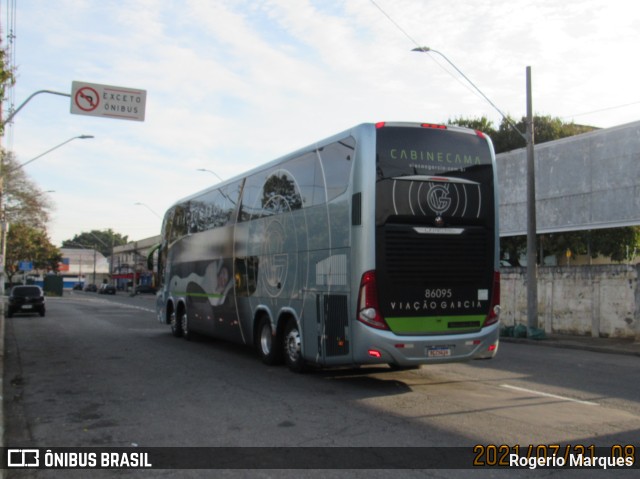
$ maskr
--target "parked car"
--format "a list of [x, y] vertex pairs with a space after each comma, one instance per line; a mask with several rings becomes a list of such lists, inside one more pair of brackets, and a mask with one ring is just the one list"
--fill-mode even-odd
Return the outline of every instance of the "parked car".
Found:
[[43, 290], [39, 286], [31, 285], [21, 285], [12, 287], [9, 296], [7, 316], [11, 317], [16, 313], [38, 313], [42, 316], [45, 316], [45, 299]]
[[110, 294], [115, 295], [116, 293], [116, 287], [110, 284], [102, 284], [99, 289], [98, 292], [100, 294]]
[[94, 284], [88, 284], [84, 289], [85, 292], [97, 292], [97, 286]]
[[72, 289], [75, 290], [81, 291], [83, 290], [83, 286], [82, 283], [78, 283], [74, 285]]
[[156, 289], [156, 288], [150, 285], [137, 285], [134, 291], [135, 294], [155, 294], [157, 290]]

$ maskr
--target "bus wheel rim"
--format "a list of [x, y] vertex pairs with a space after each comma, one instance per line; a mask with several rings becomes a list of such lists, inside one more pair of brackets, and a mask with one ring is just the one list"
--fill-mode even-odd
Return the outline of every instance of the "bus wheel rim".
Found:
[[300, 354], [300, 335], [296, 327], [288, 333], [286, 343], [286, 351], [288, 356], [291, 361], [295, 362], [298, 358]]
[[260, 345], [262, 353], [266, 356], [270, 354], [272, 346], [272, 338], [271, 329], [269, 325], [265, 324], [261, 330], [260, 341]]

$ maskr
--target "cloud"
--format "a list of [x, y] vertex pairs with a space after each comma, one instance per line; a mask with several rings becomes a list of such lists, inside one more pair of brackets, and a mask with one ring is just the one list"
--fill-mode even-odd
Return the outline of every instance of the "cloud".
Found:
[[[262, 1], [219, 0], [214, 2], [134, 0], [106, 2], [63, 0], [56, 2], [27, 2], [18, 4], [18, 82], [14, 93], [18, 102], [40, 88], [69, 92], [73, 80], [147, 89], [147, 111], [144, 123], [69, 115], [69, 100], [45, 94], [34, 100], [18, 115], [6, 145], [24, 162], [72, 136], [84, 133], [96, 135], [96, 139], [72, 143], [35, 163], [28, 171], [43, 189], [55, 189], [56, 217], [50, 236], [58, 242], [84, 230], [109, 228], [137, 239], [142, 232], [159, 231], [158, 218], [134, 202], [144, 202], [160, 214], [175, 201], [218, 180], [196, 168], [210, 168], [225, 179], [358, 123], [385, 120], [441, 121], [459, 116], [487, 116], [497, 122], [500, 116], [446, 63], [433, 54], [411, 53], [414, 42], [440, 50], [504, 111], [517, 117], [525, 113], [525, 66], [533, 66], [534, 108], [544, 114], [564, 116], [640, 100], [634, 93], [640, 67], [631, 60], [640, 35], [639, 9], [619, 0], [514, 1], [457, 1], [455, 7], [447, 2], [402, 0]], [[602, 127], [638, 119], [637, 107], [579, 118]]]

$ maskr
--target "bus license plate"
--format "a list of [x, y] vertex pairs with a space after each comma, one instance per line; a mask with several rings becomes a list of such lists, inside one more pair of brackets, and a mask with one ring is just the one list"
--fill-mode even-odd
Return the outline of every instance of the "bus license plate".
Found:
[[446, 357], [451, 357], [451, 347], [447, 346], [438, 346], [434, 347], [427, 347], [427, 357], [431, 358]]

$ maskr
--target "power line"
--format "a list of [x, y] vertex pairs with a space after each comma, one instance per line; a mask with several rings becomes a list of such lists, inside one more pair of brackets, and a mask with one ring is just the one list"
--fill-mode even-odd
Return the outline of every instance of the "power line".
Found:
[[370, 0], [371, 3], [401, 32], [417, 47], [421, 46], [396, 22], [373, 0]]
[[[392, 24], [418, 48], [421, 48], [421, 45], [408, 33], [384, 10], [373, 0], [369, 0]], [[481, 96], [466, 83], [462, 81], [458, 75], [456, 75], [448, 69], [439, 61], [433, 56], [428, 57], [442, 70], [450, 76], [457, 82], [476, 96]]]
[[[370, 0], [371, 4], [373, 4], [387, 19], [397, 29], [412, 43], [419, 49], [422, 48], [412, 36], [404, 29], [379, 5], [374, 0]], [[434, 56], [429, 56], [429, 58], [454, 79], [472, 93], [477, 96], [482, 96], [486, 99], [497, 109], [490, 100], [483, 95], [481, 95], [460, 79], [460, 77], [456, 75], [448, 69], [443, 66], [441, 62], [437, 60]], [[598, 113], [640, 104], [640, 100], [628, 103], [604, 108], [562, 117], [560, 119], [574, 118], [574, 117], [590, 115], [591, 114]], [[498, 110], [504, 118], [506, 116], [499, 110]], [[459, 70], [457, 71], [464, 76]], [[458, 69], [454, 64], [454, 68]]]
[[606, 111], [623, 108], [635, 105], [640, 104], [640, 101], [632, 102], [615, 106], [607, 107], [600, 109], [566, 116], [562, 117], [562, 119], [572, 118], [580, 116], [583, 116]]

